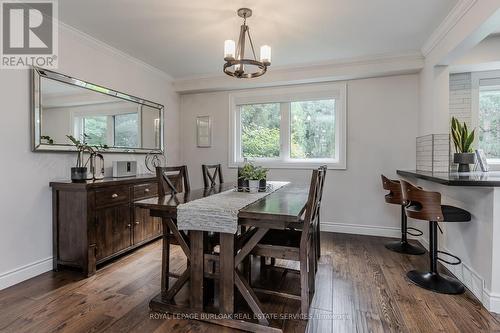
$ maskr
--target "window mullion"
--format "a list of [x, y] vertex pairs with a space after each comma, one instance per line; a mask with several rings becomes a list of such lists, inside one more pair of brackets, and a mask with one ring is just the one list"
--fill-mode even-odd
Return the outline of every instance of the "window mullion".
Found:
[[290, 158], [290, 117], [290, 102], [281, 102], [280, 105], [281, 116], [280, 129], [280, 159], [284, 161]]

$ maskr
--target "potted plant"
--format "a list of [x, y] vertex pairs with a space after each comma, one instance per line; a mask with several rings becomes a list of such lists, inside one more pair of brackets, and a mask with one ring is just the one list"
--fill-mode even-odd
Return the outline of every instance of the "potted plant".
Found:
[[458, 172], [469, 172], [470, 170], [469, 164], [475, 164], [475, 154], [472, 148], [472, 145], [474, 141], [475, 134], [475, 130], [469, 131], [465, 122], [463, 124], [458, 121], [455, 117], [452, 117], [451, 124], [451, 132], [454, 145], [456, 153], [454, 155], [454, 163], [459, 163]]
[[[91, 170], [92, 174], [92, 177], [88, 178], [88, 170], [87, 165], [89, 161], [94, 169], [95, 162], [93, 160], [96, 156], [100, 155], [102, 160], [102, 155], [98, 154], [100, 148], [105, 149], [109, 146], [105, 145], [90, 145], [85, 142], [85, 140], [79, 140], [71, 135], [65, 135], [75, 146], [77, 150], [77, 159], [76, 166], [71, 168], [71, 180], [77, 182], [85, 181], [85, 180], [94, 178], [95, 170]], [[85, 163], [84, 161], [84, 153], [89, 153], [89, 157]], [[84, 139], [87, 138], [87, 134], [83, 134]]]
[[238, 188], [243, 190], [243, 188], [247, 189], [251, 192], [265, 191], [266, 187], [266, 181], [268, 169], [259, 166], [255, 166], [252, 162], [246, 162], [243, 167], [238, 169]]

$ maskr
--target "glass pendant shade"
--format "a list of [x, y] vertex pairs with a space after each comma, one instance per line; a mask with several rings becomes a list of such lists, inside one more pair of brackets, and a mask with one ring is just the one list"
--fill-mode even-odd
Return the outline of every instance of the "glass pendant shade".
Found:
[[234, 40], [225, 40], [224, 45], [224, 59], [234, 59], [235, 57], [235, 55], [236, 45]]
[[270, 64], [271, 62], [271, 47], [267, 45], [262, 45], [260, 51], [260, 61], [266, 64]]

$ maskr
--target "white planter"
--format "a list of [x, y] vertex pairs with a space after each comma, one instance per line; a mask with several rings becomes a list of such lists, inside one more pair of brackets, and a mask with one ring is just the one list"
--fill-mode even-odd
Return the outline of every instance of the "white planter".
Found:
[[259, 190], [259, 185], [260, 181], [258, 180], [250, 180], [248, 181], [249, 185], [249, 189], [250, 193], [257, 193]]

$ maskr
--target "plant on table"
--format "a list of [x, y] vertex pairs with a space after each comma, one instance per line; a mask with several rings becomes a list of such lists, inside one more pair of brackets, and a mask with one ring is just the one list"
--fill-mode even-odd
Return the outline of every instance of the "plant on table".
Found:
[[459, 172], [469, 172], [469, 164], [475, 164], [475, 155], [472, 146], [475, 136], [475, 129], [469, 132], [466, 122], [462, 123], [458, 121], [456, 117], [452, 117], [451, 124], [451, 134], [454, 146], [456, 152], [454, 155], [454, 162], [459, 164]]

